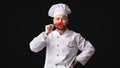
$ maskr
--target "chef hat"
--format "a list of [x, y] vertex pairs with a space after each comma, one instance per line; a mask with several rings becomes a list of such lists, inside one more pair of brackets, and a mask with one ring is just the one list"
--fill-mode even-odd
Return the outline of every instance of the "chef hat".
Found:
[[58, 4], [51, 5], [53, 6], [49, 9], [48, 14], [50, 17], [54, 17], [58, 14], [63, 14], [67, 16], [67, 15], [71, 13], [71, 9], [70, 9], [68, 5], [67, 7], [67, 5], [62, 3], [58, 3]]

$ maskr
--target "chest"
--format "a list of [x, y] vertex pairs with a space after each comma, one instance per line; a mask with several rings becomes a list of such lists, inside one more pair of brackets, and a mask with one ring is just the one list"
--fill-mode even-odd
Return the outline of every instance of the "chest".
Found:
[[77, 46], [77, 44], [75, 43], [77, 43], [74, 36], [54, 36], [54, 38], [53, 36], [49, 42], [48, 49], [49, 47], [50, 51], [63, 53], [67, 54], [75, 50], [76, 50]]

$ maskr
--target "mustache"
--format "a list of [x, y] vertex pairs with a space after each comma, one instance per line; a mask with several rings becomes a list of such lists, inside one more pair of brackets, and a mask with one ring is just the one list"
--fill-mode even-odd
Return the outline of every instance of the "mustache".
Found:
[[61, 22], [57, 22], [53, 25], [58, 26], [65, 26], [65, 23]]

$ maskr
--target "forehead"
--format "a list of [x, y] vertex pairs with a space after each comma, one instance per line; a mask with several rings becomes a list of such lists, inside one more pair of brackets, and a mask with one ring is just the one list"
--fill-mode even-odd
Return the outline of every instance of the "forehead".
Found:
[[54, 17], [55, 18], [59, 18], [60, 16], [60, 18], [64, 17], [68, 17], [64, 14], [59, 14]]

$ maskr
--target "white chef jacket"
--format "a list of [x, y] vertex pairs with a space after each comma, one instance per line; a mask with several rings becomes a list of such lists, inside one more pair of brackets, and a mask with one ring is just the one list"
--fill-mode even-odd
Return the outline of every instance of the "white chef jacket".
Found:
[[[82, 37], [81, 34], [68, 29], [63, 33], [65, 34], [61, 35], [60, 35], [58, 31], [57, 33], [57, 30], [52, 31], [49, 35], [47, 35], [43, 32], [41, 33], [30, 42], [30, 47], [31, 51], [35, 52], [39, 52], [40, 51], [45, 47], [46, 47], [46, 56], [44, 68], [73, 68], [73, 62], [75, 58], [76, 58], [78, 62], [79, 62], [83, 65], [85, 65], [90, 58], [94, 53], [95, 51], [95, 49], [89, 41], [85, 40], [86, 39]], [[78, 51], [79, 49], [81, 52], [81, 53], [77, 55]]]

